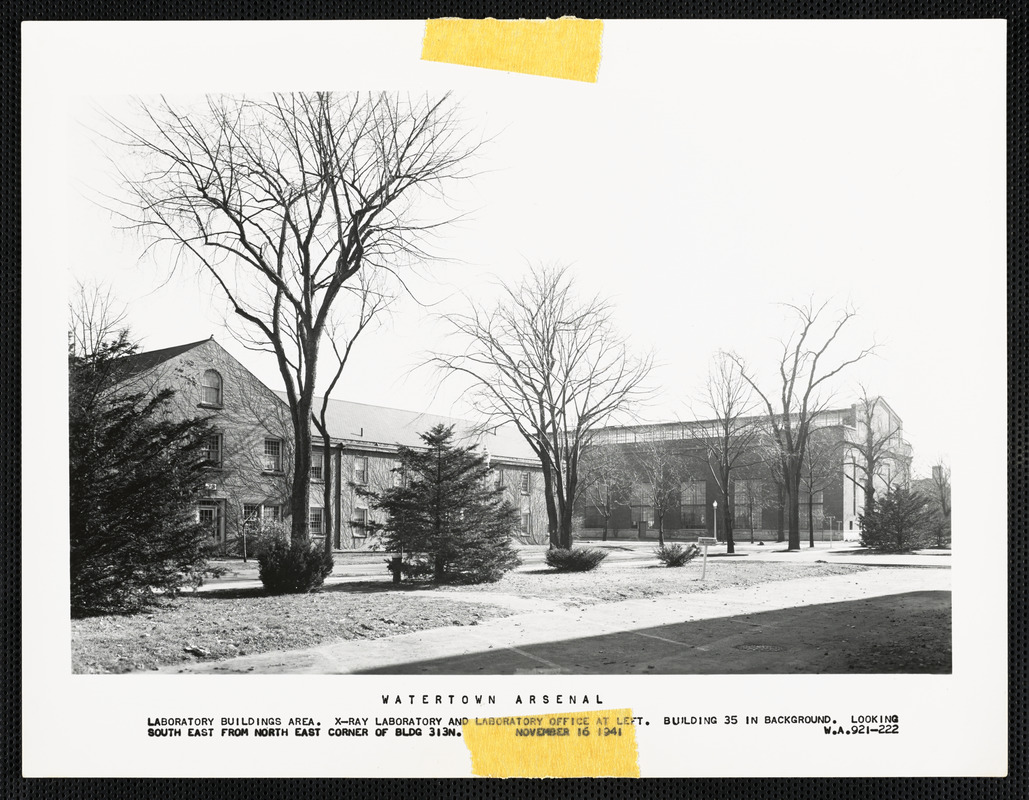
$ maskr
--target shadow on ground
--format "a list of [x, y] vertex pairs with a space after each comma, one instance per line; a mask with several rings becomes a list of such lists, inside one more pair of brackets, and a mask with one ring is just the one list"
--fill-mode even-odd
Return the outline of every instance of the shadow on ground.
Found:
[[364, 674], [650, 674], [951, 673], [951, 597], [948, 591], [921, 591], [843, 602], [804, 606], [788, 609], [657, 626], [650, 628], [510, 648], [500, 645], [475, 653], [364, 670]]
[[[323, 593], [346, 592], [360, 594], [391, 592], [404, 592], [437, 588], [434, 584], [406, 581], [400, 584], [394, 584], [389, 578], [384, 579], [352, 580], [323, 585], [314, 593]], [[218, 589], [214, 584], [200, 596], [210, 600], [267, 597], [272, 596], [259, 584], [253, 587]]]

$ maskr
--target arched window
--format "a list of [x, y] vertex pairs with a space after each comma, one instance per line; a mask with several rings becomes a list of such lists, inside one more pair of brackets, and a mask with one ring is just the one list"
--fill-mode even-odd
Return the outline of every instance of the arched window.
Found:
[[201, 387], [201, 402], [206, 405], [222, 406], [222, 379], [219, 373], [214, 370], [208, 370], [204, 372]]

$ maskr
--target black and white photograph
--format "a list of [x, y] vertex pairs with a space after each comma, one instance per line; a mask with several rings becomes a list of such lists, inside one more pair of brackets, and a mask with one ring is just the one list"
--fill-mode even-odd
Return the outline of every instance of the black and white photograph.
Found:
[[[486, 774], [469, 734], [476, 718], [517, 718], [515, 736], [569, 736], [560, 715], [615, 710], [628, 716], [593, 736], [632, 737], [637, 775], [1004, 775], [1006, 768], [1005, 24], [1001, 21], [597, 21], [599, 64], [586, 80], [428, 60], [426, 22], [37, 24], [24, 28], [24, 275], [24, 418], [49, 446], [24, 452], [25, 496], [49, 522], [23, 541], [26, 675], [25, 774], [236, 776], [247, 752], [247, 775], [456, 776]], [[78, 740], [54, 762], [49, 713], [68, 704], [79, 721], [56, 736]], [[675, 754], [703, 744], [711, 751], [701, 764]], [[185, 51], [218, 40], [201, 65]], [[974, 732], [973, 741], [946, 736], [948, 725]]]

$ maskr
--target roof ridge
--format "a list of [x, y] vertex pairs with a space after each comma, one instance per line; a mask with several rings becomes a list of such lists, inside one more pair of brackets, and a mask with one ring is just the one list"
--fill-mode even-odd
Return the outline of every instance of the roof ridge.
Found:
[[213, 340], [213, 335], [209, 338], [190, 343], [151, 350], [144, 350], [123, 357], [127, 359], [142, 357], [152, 358], [174, 350], [175, 352], [168, 356], [177, 355], [187, 351], [207, 342]]
[[[418, 411], [411, 409], [365, 402], [350, 400], [342, 398], [333, 398], [329, 397], [329, 402], [336, 403], [336, 402], [362, 406], [367, 408], [378, 409], [421, 415], [434, 416], [459, 421], [472, 422], [466, 418], [426, 411]], [[286, 396], [287, 392], [280, 390], [274, 390], [276, 394]], [[317, 400], [324, 400], [324, 395], [317, 395], [312, 399]]]

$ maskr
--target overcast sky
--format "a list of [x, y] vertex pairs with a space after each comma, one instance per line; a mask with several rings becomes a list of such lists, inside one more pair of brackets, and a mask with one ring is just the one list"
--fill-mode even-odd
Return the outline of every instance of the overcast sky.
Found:
[[448, 229], [432, 246], [442, 259], [413, 282], [420, 299], [436, 304], [430, 310], [403, 299], [390, 320], [360, 340], [337, 396], [355, 401], [458, 415], [470, 413], [458, 384], [438, 386], [431, 371], [418, 368], [427, 350], [447, 348], [435, 315], [496, 294], [495, 281], [517, 279], [533, 262], [571, 264], [581, 291], [613, 298], [619, 326], [641, 351], [653, 350], [659, 365], [652, 375], [659, 394], [644, 416], [652, 421], [689, 417], [689, 401], [702, 388], [711, 357], [720, 348], [736, 350], [772, 379], [775, 340], [790, 330], [780, 302], [830, 301], [830, 310], [852, 305], [859, 311], [838, 352], [843, 356], [877, 339], [881, 355], [850, 370], [838, 386], [839, 403], [849, 405], [859, 382], [887, 399], [903, 419], [920, 469], [953, 449], [954, 419], [979, 407], [976, 384], [1004, 374], [1005, 189], [1003, 27], [942, 22], [886, 23], [608, 22], [598, 83], [586, 84], [418, 61], [422, 22], [334, 26], [329, 53], [309, 38], [295, 60], [277, 72], [260, 58], [268, 29], [255, 23], [252, 36], [210, 52], [206, 62], [171, 72], [159, 55], [182, 44], [171, 25], [130, 37], [98, 31], [94, 58], [66, 78], [59, 133], [73, 180], [52, 190], [63, 193], [68, 279], [105, 281], [129, 308], [128, 323], [148, 350], [200, 339], [212, 335], [273, 388], [281, 388], [273, 358], [244, 351], [223, 330], [224, 299], [192, 270], [168, 276], [168, 264], [141, 257], [142, 243], [115, 230], [110, 216], [83, 197], [106, 180], [90, 134], [97, 106], [118, 113], [129, 93], [164, 91], [186, 99], [205, 91], [336, 89], [453, 90], [468, 126], [491, 139], [474, 164], [480, 175], [452, 192], [452, 201], [468, 218]]

